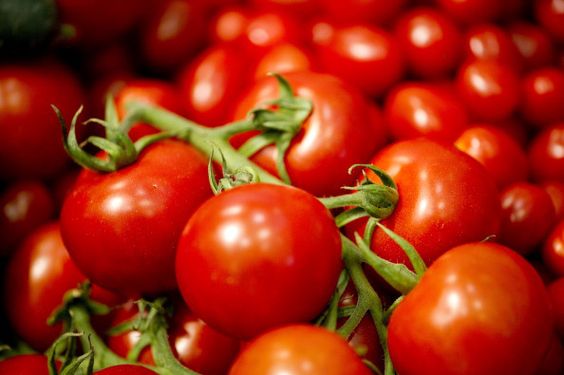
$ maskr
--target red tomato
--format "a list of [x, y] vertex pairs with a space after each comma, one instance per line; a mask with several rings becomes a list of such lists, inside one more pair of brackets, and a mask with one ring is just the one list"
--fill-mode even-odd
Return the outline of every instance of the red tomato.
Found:
[[467, 60], [494, 60], [502, 64], [507, 65], [516, 70], [521, 69], [523, 63], [521, 57], [517, 48], [506, 31], [500, 27], [493, 24], [482, 24], [471, 27], [467, 32], [465, 36], [465, 49]]
[[559, 42], [564, 41], [564, 8], [562, 0], [536, 0], [534, 4], [535, 15], [540, 24], [555, 37]]
[[[41, 226], [32, 233], [15, 252], [9, 262], [4, 280], [4, 303], [11, 326], [17, 334], [21, 338], [35, 349], [42, 351], [46, 350], [61, 333], [62, 328], [60, 324], [53, 326], [47, 326], [47, 320], [56, 307], [61, 304], [65, 292], [76, 287], [86, 279], [72, 262], [62, 241], [58, 223], [50, 223]], [[93, 297], [106, 303], [112, 304], [118, 302], [118, 297], [96, 287], [93, 291]]]
[[49, 375], [48, 360], [46, 356], [42, 354], [22, 354], [0, 360], [0, 374], [34, 375]]
[[248, 72], [249, 62], [240, 58], [240, 50], [234, 45], [223, 44], [212, 46], [202, 53], [198, 58], [181, 70], [179, 78], [184, 108], [188, 118], [204, 125], [211, 126], [223, 125], [228, 122], [237, 98], [244, 91], [247, 79], [251, 80]]
[[[157, 6], [153, 9], [141, 31], [140, 42], [142, 58], [149, 67], [159, 70], [172, 70], [183, 64], [199, 50], [205, 44], [207, 33], [207, 10], [203, 1], [195, 0], [168, 0], [156, 2]], [[140, 7], [137, 3], [136, 7]]]
[[320, 8], [330, 17], [336, 21], [347, 23], [353, 23], [366, 22], [374, 24], [383, 24], [394, 19], [400, 12], [407, 0], [350, 0], [346, 1], [338, 0], [318, 0], [320, 4]]
[[250, 4], [256, 8], [274, 11], [284, 11], [290, 13], [294, 17], [306, 18], [311, 16], [319, 11], [319, 0], [254, 0], [250, 0]]
[[460, 95], [475, 119], [490, 121], [499, 121], [509, 119], [517, 107], [520, 99], [519, 88], [519, 80], [517, 74], [510, 68], [498, 62], [490, 60], [477, 60], [464, 65], [459, 69], [456, 81]]
[[335, 75], [353, 84], [369, 95], [377, 96], [383, 94], [386, 90], [403, 77], [405, 61], [404, 57], [394, 36], [385, 30], [369, 24], [357, 24], [350, 26], [340, 26], [323, 23], [318, 23], [313, 28], [313, 41], [320, 66], [328, 73]]
[[[495, 182], [478, 162], [455, 148], [424, 139], [418, 139], [395, 143], [379, 152], [371, 163], [387, 172], [397, 184], [400, 198], [393, 214], [381, 223], [406, 239], [415, 247], [426, 263], [430, 264], [449, 248], [466, 242], [483, 240], [489, 236], [497, 234], [499, 222], [499, 204]], [[383, 231], [376, 231], [372, 241], [372, 249], [381, 256], [394, 262], [408, 263], [406, 255]]]
[[[176, 303], [174, 314], [169, 325], [169, 341], [175, 355], [183, 365], [199, 373], [209, 375], [220, 375], [226, 373], [239, 351], [240, 344], [239, 340], [224, 335], [211, 328], [191, 313], [183, 303]], [[136, 331], [131, 331], [120, 335], [108, 337], [108, 346], [118, 355], [126, 357], [129, 352], [139, 341], [140, 333]], [[127, 305], [116, 312], [113, 323], [116, 325], [132, 318], [137, 313], [137, 307], [133, 305]], [[139, 359], [141, 363], [155, 365], [151, 351], [147, 348], [143, 350]]]
[[[290, 83], [296, 95], [311, 100], [313, 104], [313, 111], [303, 124], [302, 130], [294, 139], [286, 155], [286, 166], [291, 180], [294, 185], [318, 196], [334, 195], [342, 193], [341, 186], [352, 186], [356, 177], [347, 173], [351, 164], [367, 162], [376, 150], [386, 142], [387, 131], [377, 108], [366, 100], [355, 88], [332, 76], [309, 72], [293, 72], [284, 76]], [[236, 110], [234, 119], [243, 119], [250, 110], [278, 97], [278, 82], [272, 77], [267, 77], [255, 83], [250, 92], [243, 97]], [[276, 147], [268, 146], [253, 155], [252, 160], [276, 175]]]
[[156, 375], [157, 373], [149, 369], [139, 365], [131, 365], [127, 364], [125, 365], [120, 365], [108, 367], [104, 369], [94, 372], [94, 375]]
[[552, 228], [544, 242], [542, 250], [542, 256], [544, 263], [553, 273], [559, 277], [564, 277], [564, 220], [561, 220], [557, 225]]
[[564, 106], [561, 105], [564, 101], [564, 73], [556, 68], [549, 67], [535, 70], [524, 77], [521, 83], [521, 87], [523, 99], [522, 103], [521, 112], [526, 120], [538, 127], [543, 128], [555, 122], [564, 121]]
[[555, 334], [553, 336], [550, 347], [547, 353], [546, 353], [542, 364], [535, 374], [536, 375], [561, 375], [564, 370], [564, 348], [559, 338]]
[[541, 186], [550, 196], [554, 205], [557, 219], [558, 220], [564, 219], [564, 182], [546, 181], [541, 184]]
[[31, 232], [40, 225], [45, 223], [53, 217], [55, 212], [55, 202], [49, 191], [44, 184], [38, 181], [22, 181], [13, 183], [4, 190], [0, 196], [0, 237], [2, 240], [0, 243], [0, 255], [5, 255], [16, 246]]
[[264, 77], [270, 73], [274, 73], [283, 74], [294, 71], [298, 71], [311, 70], [314, 64], [313, 60], [314, 60], [312, 53], [310, 51], [295, 44], [289, 43], [282, 43], [272, 47], [261, 56], [258, 61], [256, 66], [254, 76], [256, 80]]
[[147, 6], [140, 6], [138, 0], [122, 0], [118, 1], [106, 0], [102, 1], [98, 0], [56, 0], [61, 24], [71, 25], [75, 34], [72, 38], [72, 41], [83, 47], [100, 46], [119, 38], [123, 37], [126, 33], [132, 30], [142, 19], [148, 8]]
[[176, 260], [176, 274], [179, 287], [184, 299], [191, 310], [213, 328], [232, 336], [243, 338], [250, 338], [268, 329], [287, 323], [308, 321], [317, 316], [328, 302], [335, 288], [341, 269], [341, 246], [339, 232], [332, 217], [322, 204], [312, 195], [295, 187], [257, 183], [242, 186], [223, 192], [204, 203], [189, 220], [179, 241]]
[[512, 183], [526, 180], [528, 176], [528, 159], [525, 150], [510, 136], [501, 130], [491, 126], [478, 126], [471, 127], [462, 133], [455, 143], [457, 148], [471, 156], [482, 164], [488, 171], [492, 177], [497, 182], [498, 188], [502, 188]]
[[398, 373], [403, 375], [500, 374], [533, 374], [543, 359], [552, 337], [553, 321], [545, 288], [540, 278], [532, 266], [512, 250], [493, 243], [470, 243], [451, 249], [433, 263], [418, 284], [405, 298], [393, 312], [388, 328], [388, 341], [391, 358]]
[[501, 220], [500, 241], [504, 244], [523, 254], [527, 254], [533, 251], [536, 245], [540, 244], [548, 233], [555, 221], [555, 211], [554, 206], [550, 197], [546, 191], [540, 187], [526, 182], [519, 182], [507, 186], [500, 194], [500, 198], [502, 210]]
[[547, 288], [552, 306], [556, 324], [556, 330], [561, 340], [564, 340], [564, 277], [561, 277], [549, 284]]
[[63, 170], [69, 160], [63, 148], [60, 125], [50, 105], [54, 102], [66, 118], [71, 118], [79, 107], [85, 101], [83, 92], [77, 79], [64, 66], [48, 61], [42, 61], [35, 64], [5, 65], [0, 66], [0, 131], [2, 135], [0, 139], [0, 180], [19, 178], [39, 178], [52, 177]]
[[242, 40], [249, 21], [250, 14], [246, 8], [238, 7], [223, 7], [217, 12], [210, 22], [209, 33], [209, 37], [213, 44], [220, 44], [226, 42], [233, 42]]
[[174, 256], [177, 240], [187, 220], [199, 205], [211, 195], [207, 174], [207, 160], [192, 147], [178, 141], [166, 140], [154, 144], [143, 151], [135, 163], [113, 173], [103, 174], [84, 169], [66, 200], [61, 213], [61, 231], [70, 255], [81, 271], [94, 282], [109, 289], [129, 293], [161, 292], [175, 287], [174, 268]]
[[534, 24], [522, 21], [517, 21], [509, 26], [508, 32], [513, 42], [522, 58], [524, 65], [527, 69], [534, 69], [549, 65], [555, 60], [555, 49], [549, 35], [540, 27]]
[[423, 136], [437, 140], [451, 142], [457, 138], [468, 126], [468, 115], [464, 106], [452, 91], [442, 87], [421, 83], [404, 83], [399, 85], [387, 96], [385, 104], [385, 114], [389, 129], [393, 137], [397, 140], [415, 138]]
[[405, 53], [410, 71], [423, 78], [435, 78], [448, 76], [457, 66], [462, 56], [462, 36], [457, 26], [449, 17], [439, 10], [423, 7], [415, 8], [401, 16], [396, 23], [395, 34]]
[[505, 7], [507, 1], [498, 0], [494, 1], [488, 0], [435, 0], [444, 10], [461, 23], [470, 24], [482, 23], [494, 20], [500, 16]]
[[[160, 106], [170, 111], [180, 114], [182, 111], [182, 106], [180, 98], [176, 88], [168, 82], [154, 79], [141, 79], [129, 81], [116, 91], [115, 101], [119, 117], [123, 119], [127, 112], [127, 102], [133, 101]], [[133, 142], [145, 135], [157, 133], [158, 130], [148, 124], [136, 123], [128, 133]]]
[[291, 14], [278, 11], [258, 11], [250, 14], [243, 37], [243, 41], [253, 48], [259, 54], [261, 49], [267, 48], [283, 42], [290, 42], [301, 43], [305, 38], [302, 27]]
[[320, 327], [305, 325], [291, 325], [270, 331], [258, 337], [247, 346], [239, 356], [230, 370], [229, 375], [293, 374], [356, 375], [369, 375], [373, 373], [362, 362], [360, 358], [339, 335]]
[[564, 148], [564, 121], [551, 126], [537, 134], [531, 141], [528, 152], [531, 174], [536, 181], [546, 181], [550, 180], [564, 183], [564, 158], [561, 156]]

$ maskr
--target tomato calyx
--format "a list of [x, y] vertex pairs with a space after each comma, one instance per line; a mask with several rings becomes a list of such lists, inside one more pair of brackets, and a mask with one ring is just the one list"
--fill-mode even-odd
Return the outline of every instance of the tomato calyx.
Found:
[[211, 188], [215, 196], [225, 190], [227, 190], [242, 185], [252, 183], [260, 182], [260, 178], [255, 169], [251, 166], [245, 166], [235, 169], [230, 168], [221, 150], [219, 150], [221, 161], [221, 170], [220, 177], [218, 178], [214, 169], [213, 160], [214, 152], [212, 151], [208, 165], [208, 176]]

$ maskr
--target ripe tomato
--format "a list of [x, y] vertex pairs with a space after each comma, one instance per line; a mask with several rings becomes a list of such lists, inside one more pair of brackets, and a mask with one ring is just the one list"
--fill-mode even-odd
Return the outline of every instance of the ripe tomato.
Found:
[[471, 127], [462, 133], [454, 143], [457, 148], [471, 156], [482, 164], [488, 171], [492, 177], [497, 182], [498, 188], [502, 188], [512, 183], [519, 181], [526, 181], [528, 174], [528, 159], [526, 153], [517, 142], [510, 136], [501, 130], [491, 126], [478, 126]]
[[[3, 282], [4, 296], [4, 303], [9, 321], [16, 334], [34, 348], [41, 351], [46, 350], [61, 333], [62, 325], [51, 326], [47, 325], [47, 320], [56, 307], [61, 304], [65, 292], [76, 287], [86, 280], [85, 276], [78, 270], [71, 260], [62, 240], [58, 223], [50, 223], [41, 226], [26, 238], [22, 244], [14, 253], [8, 264]], [[119, 301], [118, 297], [98, 288], [93, 288], [93, 298], [109, 304], [113, 304]]]
[[156, 375], [157, 373], [149, 369], [139, 365], [131, 365], [127, 364], [125, 365], [120, 365], [108, 367], [104, 369], [94, 372], [94, 375]]
[[554, 205], [556, 214], [556, 219], [559, 220], [564, 219], [564, 182], [548, 181], [542, 183], [541, 186], [550, 196]]
[[532, 266], [511, 249], [492, 243], [469, 243], [449, 250], [428, 269], [416, 287], [409, 293], [392, 314], [388, 329], [388, 339], [390, 354], [397, 372], [403, 375], [450, 374], [533, 374], [541, 362], [549, 346], [552, 335], [553, 323], [547, 293], [540, 278]]
[[85, 100], [81, 86], [72, 73], [60, 64], [49, 61], [41, 61], [34, 64], [6, 65], [0, 66], [0, 131], [2, 135], [0, 139], [0, 180], [20, 178], [40, 178], [53, 177], [64, 169], [69, 160], [63, 148], [60, 126], [50, 105], [55, 102], [66, 118], [70, 118]]
[[242, 40], [255, 53], [261, 53], [261, 50], [268, 48], [280, 43], [285, 42], [301, 43], [305, 38], [302, 27], [298, 23], [295, 17], [288, 13], [281, 11], [266, 11], [260, 10], [250, 14]]
[[[367, 162], [376, 150], [386, 142], [387, 130], [377, 108], [366, 100], [355, 88], [332, 76], [309, 72], [294, 72], [284, 75], [293, 88], [295, 95], [311, 100], [313, 104], [313, 111], [305, 121], [301, 131], [294, 139], [286, 155], [286, 165], [292, 184], [317, 196], [336, 195], [342, 192], [341, 187], [354, 184], [355, 177], [347, 172], [353, 163]], [[278, 97], [278, 82], [272, 77], [268, 77], [256, 82], [249, 93], [243, 97], [236, 110], [234, 119], [243, 119], [250, 110]], [[267, 146], [253, 155], [252, 160], [273, 174], [277, 174], [275, 164], [277, 152], [275, 146]]]
[[[499, 223], [499, 201], [495, 183], [483, 166], [469, 156], [450, 146], [441, 144], [425, 139], [418, 139], [394, 143], [381, 151], [374, 157], [371, 163], [387, 172], [397, 184], [399, 193], [399, 201], [392, 216], [382, 220], [382, 224], [409, 241], [417, 250], [427, 264], [431, 263], [449, 248], [466, 242], [483, 240], [489, 236], [497, 234]], [[404, 253], [385, 233], [377, 230], [372, 239], [372, 249], [381, 256], [392, 261], [408, 264], [408, 260]]]
[[539, 0], [534, 2], [534, 9], [536, 18], [545, 29], [551, 33], [551, 35], [559, 41], [564, 41], [564, 9], [561, 0]]
[[236, 6], [231, 7], [224, 7], [218, 10], [210, 22], [209, 33], [209, 38], [212, 42], [212, 44], [221, 44], [225, 42], [234, 42], [242, 40], [244, 34], [247, 26], [250, 15], [247, 8]]
[[[169, 342], [175, 355], [183, 365], [199, 373], [210, 375], [220, 375], [226, 373], [239, 351], [240, 341], [222, 334], [212, 329], [188, 310], [183, 302], [176, 302], [174, 308], [174, 314], [171, 319], [169, 329]], [[108, 346], [117, 354], [125, 358], [139, 340], [141, 334], [137, 331], [132, 331], [118, 335], [108, 337]], [[128, 304], [115, 312], [113, 325], [119, 324], [134, 317], [138, 310], [134, 304]], [[150, 349], [146, 348], [141, 353], [139, 360], [143, 364], [154, 365], [154, 361]]]
[[564, 370], [564, 348], [559, 338], [554, 333], [551, 343], [550, 347], [544, 358], [542, 365], [538, 369], [535, 375], [561, 375]]
[[551, 67], [547, 67], [532, 71], [524, 77], [521, 83], [522, 99], [523, 104], [520, 110], [525, 119], [532, 124], [540, 128], [545, 128], [555, 122], [564, 121], [564, 108], [561, 103], [564, 102], [564, 74], [561, 70]]
[[314, 65], [314, 57], [310, 51], [296, 44], [288, 43], [281, 43], [270, 48], [258, 59], [254, 74], [255, 79], [259, 79], [264, 77], [271, 73], [283, 74], [294, 71], [299, 71], [310, 70]]
[[176, 273], [179, 287], [184, 299], [191, 310], [213, 328], [232, 336], [243, 338], [250, 338], [268, 329], [287, 323], [308, 321], [318, 315], [328, 302], [335, 288], [341, 269], [341, 246], [339, 232], [332, 217], [322, 204], [312, 195], [295, 187], [257, 183], [242, 186], [223, 192], [207, 201], [196, 211], [184, 229], [177, 248]]
[[174, 267], [174, 255], [177, 240], [187, 220], [199, 205], [211, 195], [207, 174], [207, 160], [193, 148], [179, 141], [167, 140], [153, 144], [143, 151], [135, 163], [113, 173], [104, 174], [84, 169], [64, 203], [61, 215], [61, 231], [70, 255], [81, 271], [94, 282], [109, 289], [129, 293], [160, 292], [175, 288]]
[[555, 222], [555, 210], [551, 199], [547, 192], [539, 186], [534, 185], [526, 182], [519, 182], [507, 186], [500, 194], [500, 198], [502, 210], [501, 219], [500, 242], [523, 254], [527, 254], [533, 251], [536, 245], [541, 244]]
[[502, 64], [507, 65], [516, 70], [520, 70], [523, 64], [521, 57], [517, 48], [506, 31], [500, 27], [493, 24], [482, 24], [471, 27], [467, 32], [465, 36], [465, 51], [467, 60], [494, 60]]
[[525, 68], [530, 69], [534, 69], [549, 65], [555, 61], [555, 49], [552, 43], [550, 36], [546, 33], [544, 29], [534, 24], [523, 21], [516, 21], [509, 26], [508, 32], [513, 42], [522, 58]]
[[45, 185], [38, 181], [31, 181], [26, 181], [14, 182], [5, 189], [0, 196], [0, 237], [2, 240], [0, 243], [0, 256], [5, 255], [16, 246], [31, 232], [40, 225], [47, 222], [54, 216], [55, 210], [55, 204], [54, 199]]
[[49, 375], [48, 360], [46, 356], [42, 354], [20, 354], [0, 361], [0, 374], [34, 375]]
[[324, 23], [319, 23], [313, 27], [313, 43], [320, 65], [327, 73], [335, 75], [353, 84], [368, 95], [375, 96], [382, 95], [389, 88], [403, 77], [405, 61], [403, 54], [393, 35], [384, 29], [368, 24], [357, 24], [350, 26], [341, 26]]
[[533, 178], [537, 181], [554, 181], [564, 183], [564, 159], [562, 156], [562, 151], [564, 148], [564, 121], [548, 127], [540, 132], [531, 140], [528, 152], [531, 173]]
[[468, 127], [468, 114], [463, 104], [450, 89], [423, 83], [404, 83], [396, 86], [387, 97], [385, 103], [385, 116], [390, 131], [394, 139], [401, 140], [415, 138], [422, 136], [441, 141], [452, 142]]
[[373, 373], [362, 362], [359, 357], [340, 336], [323, 328], [309, 325], [290, 325], [267, 332], [253, 340], [241, 353], [230, 370], [229, 375], [295, 374], [354, 375], [369, 375]]
[[457, 66], [462, 56], [462, 36], [457, 26], [450, 17], [439, 10], [423, 7], [419, 7], [405, 13], [398, 19], [395, 28], [395, 34], [406, 56], [410, 71], [418, 76], [430, 79], [448, 76]]
[[561, 340], [564, 339], [564, 277], [562, 277], [557, 279], [548, 285], [547, 289], [549, 294], [552, 305], [556, 323], [556, 331], [559, 336]]
[[365, 22], [373, 24], [384, 24], [392, 20], [398, 15], [402, 8], [406, 4], [406, 0], [351, 0], [347, 1], [335, 0], [318, 0], [320, 7], [328, 16], [336, 21], [347, 23], [352, 23]]
[[564, 277], [564, 220], [562, 220], [552, 228], [544, 242], [542, 250], [542, 256], [544, 264], [549, 268], [552, 273], [559, 277]]
[[460, 22], [466, 24], [471, 24], [482, 23], [494, 20], [500, 16], [507, 2], [503, 0], [498, 0], [493, 2], [489, 0], [436, 0], [439, 6], [443, 8], [450, 15]]
[[458, 90], [462, 98], [475, 120], [500, 121], [509, 119], [516, 109], [520, 99], [519, 88], [519, 80], [517, 75], [511, 68], [496, 61], [488, 60], [478, 60], [464, 64], [459, 70], [456, 79]]

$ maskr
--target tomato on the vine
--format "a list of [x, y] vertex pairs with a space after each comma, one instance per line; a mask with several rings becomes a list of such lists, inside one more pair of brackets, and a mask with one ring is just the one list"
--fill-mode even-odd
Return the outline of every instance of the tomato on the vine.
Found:
[[213, 328], [232, 336], [243, 338], [250, 338], [268, 329], [288, 323], [309, 321], [317, 316], [329, 301], [337, 282], [342, 267], [341, 258], [341, 245], [339, 232], [329, 212], [313, 195], [295, 187], [260, 183], [252, 183], [225, 191], [205, 202], [188, 221], [178, 244], [176, 260], [176, 274], [179, 288], [189, 308], [198, 316]]
[[119, 365], [107, 367], [101, 370], [94, 372], [93, 375], [157, 375], [157, 373], [147, 368], [140, 365], [124, 364], [126, 365]]
[[23, 354], [10, 357], [6, 359], [0, 360], [0, 374], [34, 375], [49, 375], [48, 358], [42, 354]]

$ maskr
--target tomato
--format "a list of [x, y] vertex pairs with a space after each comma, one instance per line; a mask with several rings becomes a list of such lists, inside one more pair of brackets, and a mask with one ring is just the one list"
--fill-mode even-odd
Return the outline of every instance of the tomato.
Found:
[[16, 246], [32, 231], [40, 225], [47, 222], [54, 216], [55, 210], [55, 204], [54, 199], [45, 185], [38, 181], [26, 181], [14, 182], [5, 189], [0, 196], [0, 238], [2, 238], [2, 242], [0, 242], [0, 255], [5, 255]]
[[224, 7], [220, 9], [210, 21], [209, 36], [213, 44], [220, 44], [226, 42], [233, 42], [242, 40], [249, 21], [250, 14], [246, 8], [233, 6], [235, 7]]
[[319, 11], [318, 6], [318, 0], [251, 0], [250, 4], [256, 8], [274, 11], [284, 11], [290, 13], [294, 17], [306, 18], [311, 16]]
[[135, 163], [113, 173], [104, 174], [85, 169], [79, 176], [62, 209], [61, 216], [61, 231], [70, 256], [84, 274], [95, 283], [107, 288], [125, 293], [149, 293], [160, 292], [175, 288], [174, 267], [174, 255], [177, 240], [187, 220], [199, 205], [211, 195], [207, 174], [207, 160], [192, 147], [178, 141], [166, 140], [154, 144], [143, 151]]
[[540, 128], [544, 128], [555, 122], [564, 121], [564, 107], [561, 105], [564, 100], [564, 73], [556, 68], [548, 67], [532, 71], [524, 77], [521, 83], [521, 89], [523, 97], [523, 104], [521, 108], [521, 112], [525, 119], [534, 125]]
[[152, 69], [168, 71], [177, 68], [197, 53], [205, 44], [207, 33], [207, 10], [204, 2], [197, 0], [167, 0], [157, 2], [140, 33], [140, 53], [145, 63]]
[[366, 22], [374, 24], [384, 24], [394, 19], [399, 14], [407, 0], [350, 0], [345, 2], [340, 0], [319, 0], [320, 7], [328, 16], [337, 21], [345, 23], [351, 23]]
[[[86, 280], [85, 276], [78, 270], [71, 260], [62, 240], [58, 223], [49, 223], [41, 226], [28, 236], [15, 252], [9, 262], [7, 267], [3, 285], [4, 293], [4, 303], [9, 321], [16, 334], [35, 349], [41, 351], [46, 350], [61, 333], [62, 328], [60, 324], [53, 326], [47, 326], [47, 319], [51, 314], [62, 302], [65, 292], [76, 287]], [[112, 304], [119, 302], [118, 297], [96, 287], [93, 291], [93, 298], [105, 303]]]
[[548, 285], [547, 288], [553, 308], [553, 312], [555, 317], [556, 327], [556, 331], [562, 341], [564, 338], [564, 277], [562, 277], [557, 279]]
[[558, 337], [554, 334], [553, 336], [550, 347], [547, 353], [546, 353], [542, 364], [535, 374], [536, 375], [561, 375], [564, 370], [564, 348]]
[[564, 159], [562, 156], [562, 151], [564, 148], [564, 121], [551, 126], [540, 132], [531, 140], [528, 152], [531, 173], [533, 178], [537, 181], [546, 181], [550, 180], [564, 183]]
[[397, 21], [395, 28], [395, 34], [405, 53], [410, 71], [419, 76], [427, 79], [448, 76], [457, 66], [462, 56], [462, 36], [457, 26], [449, 16], [438, 10], [425, 7], [418, 7], [403, 14]]
[[560, 220], [547, 234], [542, 250], [542, 257], [544, 262], [553, 273], [559, 277], [564, 277], [564, 220]]
[[511, 249], [492, 243], [469, 243], [451, 249], [430, 266], [418, 284], [404, 299], [392, 314], [388, 328], [388, 339], [390, 354], [397, 372], [403, 375], [449, 374], [533, 374], [543, 359], [552, 337], [553, 321], [545, 288], [540, 278], [532, 266]]
[[290, 325], [267, 332], [258, 337], [245, 348], [236, 360], [229, 373], [231, 375], [288, 374], [314, 374], [337, 375], [368, 375], [373, 373], [362, 362], [358, 356], [340, 336], [323, 328], [309, 325]]
[[550, 196], [554, 205], [557, 219], [558, 220], [564, 219], [564, 182], [546, 181], [540, 185]]
[[303, 31], [296, 19], [291, 14], [280, 11], [255, 11], [250, 16], [243, 37], [244, 42], [249, 45], [252, 49], [259, 50], [270, 47], [283, 42], [293, 42], [298, 43], [302, 42], [305, 38]]
[[49, 375], [48, 364], [48, 360], [46, 356], [42, 354], [20, 354], [0, 361], [0, 374], [7, 374], [30, 375]]
[[457, 138], [468, 126], [468, 114], [463, 104], [450, 89], [424, 83], [403, 83], [395, 87], [386, 98], [385, 105], [385, 116], [392, 136], [397, 140], [416, 138], [422, 136], [437, 140], [450, 142]]
[[[89, 47], [101, 46], [116, 39], [120, 38], [133, 29], [142, 19], [145, 14], [147, 7], [139, 6], [138, 1], [134, 0], [115, 1], [109, 0], [102, 1], [96, 0], [56, 0], [57, 6], [60, 13], [60, 22], [71, 26], [75, 34], [72, 38], [73, 43], [86, 48]], [[101, 27], [101, 22], [103, 22], [103, 27]]]
[[[165, 81], [153, 79], [141, 79], [129, 81], [116, 91], [115, 101], [119, 117], [123, 119], [127, 112], [127, 102], [133, 101], [160, 106], [170, 111], [181, 114], [182, 110], [182, 106], [178, 91], [174, 86]], [[133, 141], [138, 139], [145, 135], [157, 133], [158, 131], [148, 124], [137, 123], [133, 125], [128, 134]]]
[[282, 43], [272, 47], [267, 51], [258, 59], [254, 75], [256, 80], [264, 77], [270, 73], [284, 74], [289, 72], [296, 71], [310, 70], [314, 65], [314, 57], [310, 51], [296, 44], [288, 43]]
[[[169, 330], [169, 339], [173, 352], [183, 365], [199, 373], [210, 375], [218, 375], [225, 374], [238, 353], [240, 344], [239, 340], [226, 336], [212, 329], [188, 310], [183, 302], [175, 303], [174, 315], [171, 320]], [[139, 340], [140, 335], [138, 331], [131, 331], [115, 336], [109, 336], [108, 345], [116, 354], [126, 357], [129, 352]], [[123, 308], [116, 311], [113, 323], [116, 325], [133, 317], [137, 311], [136, 305], [127, 305]], [[149, 348], [143, 350], [139, 359], [141, 363], [152, 365], [154, 364], [153, 358]]]
[[514, 182], [527, 180], [528, 172], [528, 159], [525, 151], [513, 138], [496, 127], [484, 125], [484, 126], [479, 125], [471, 127], [463, 132], [455, 142], [457, 148], [471, 156], [482, 164], [496, 181], [499, 188], [502, 188]]
[[523, 254], [527, 254], [533, 251], [536, 245], [540, 244], [548, 233], [555, 221], [555, 210], [551, 199], [547, 192], [540, 187], [526, 182], [519, 182], [510, 185], [501, 191], [500, 198], [502, 208], [500, 237], [500, 241], [504, 244]]
[[[377, 108], [366, 100], [355, 88], [332, 76], [309, 72], [295, 72], [284, 75], [293, 88], [295, 95], [311, 100], [313, 104], [313, 111], [303, 124], [301, 132], [295, 137], [286, 155], [286, 165], [292, 184], [317, 196], [336, 195], [342, 193], [341, 186], [353, 186], [355, 177], [347, 172], [351, 164], [367, 162], [376, 150], [386, 143], [387, 130]], [[271, 76], [256, 82], [249, 92], [240, 101], [235, 112], [234, 119], [244, 118], [248, 112], [279, 96], [277, 81]], [[267, 146], [252, 156], [252, 160], [270, 172], [277, 174], [275, 164], [277, 149], [273, 146]]]
[[405, 61], [404, 57], [394, 36], [386, 30], [367, 24], [358, 24], [350, 26], [341, 26], [324, 23], [319, 23], [313, 27], [313, 42], [320, 66], [328, 73], [335, 75], [355, 85], [368, 95], [375, 96], [381, 95], [389, 88], [403, 77]]
[[522, 58], [524, 65], [527, 69], [534, 69], [549, 65], [555, 60], [555, 49], [549, 35], [540, 27], [534, 24], [522, 21], [518, 21], [510, 24], [508, 31], [513, 42]]
[[499, 17], [504, 9], [507, 2], [499, 0], [495, 1], [485, 0], [436, 0], [439, 6], [445, 10], [449, 14], [460, 22], [466, 24], [471, 24], [482, 23], [494, 20]]
[[517, 48], [506, 31], [500, 27], [493, 24], [482, 24], [471, 27], [467, 32], [465, 36], [465, 46], [466, 58], [469, 60], [477, 59], [482, 60], [494, 60], [502, 64], [507, 65], [516, 70], [520, 70], [523, 63], [521, 57]]
[[[466, 242], [483, 240], [489, 236], [497, 234], [499, 223], [499, 202], [495, 183], [483, 166], [469, 156], [450, 146], [441, 144], [425, 139], [417, 139], [395, 143], [380, 151], [370, 163], [386, 171], [394, 180], [398, 186], [399, 200], [394, 212], [391, 216], [381, 221], [382, 224], [406, 239], [415, 247], [426, 263], [430, 264], [443, 253], [452, 247]], [[408, 264], [407, 256], [383, 231], [376, 231], [373, 237], [371, 247], [377, 254], [391, 261]]]
[[239, 96], [247, 84], [246, 80], [250, 79], [248, 71], [248, 62], [240, 58], [238, 48], [234, 45], [224, 44], [210, 47], [195, 60], [182, 69], [179, 76], [179, 82], [181, 89], [181, 97], [183, 101], [184, 110], [190, 119], [207, 126], [215, 126], [227, 123]]
[[153, 375], [157, 374], [157, 373], [149, 369], [139, 365], [131, 365], [128, 364], [124, 365], [120, 365], [108, 367], [104, 369], [94, 372], [94, 375]]
[[534, 3], [534, 9], [536, 18], [543, 27], [554, 37], [559, 41], [564, 41], [564, 10], [561, 0], [539, 0]]
[[84, 94], [78, 81], [71, 72], [61, 65], [50, 61], [39, 61], [33, 64], [0, 65], [0, 131], [2, 135], [0, 139], [0, 180], [20, 178], [45, 178], [55, 176], [65, 168], [69, 160], [63, 148], [60, 126], [50, 105], [55, 102], [66, 118], [70, 118], [84, 101]]
[[176, 262], [176, 274], [180, 291], [189, 308], [210, 326], [229, 335], [241, 338], [250, 338], [268, 329], [287, 323], [308, 321], [317, 316], [328, 302], [335, 288], [341, 269], [341, 245], [339, 233], [331, 215], [313, 195], [294, 187], [259, 183], [240, 186], [222, 193], [207, 201], [200, 207], [188, 222], [178, 244]]

